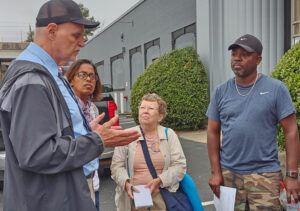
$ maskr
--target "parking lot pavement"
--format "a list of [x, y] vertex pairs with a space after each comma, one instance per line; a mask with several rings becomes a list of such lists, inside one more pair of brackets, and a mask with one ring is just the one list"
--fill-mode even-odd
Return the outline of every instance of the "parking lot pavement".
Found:
[[121, 127], [122, 125], [123, 129], [125, 129], [136, 126], [136, 124], [133, 119], [133, 118], [127, 115], [119, 115], [119, 123]]

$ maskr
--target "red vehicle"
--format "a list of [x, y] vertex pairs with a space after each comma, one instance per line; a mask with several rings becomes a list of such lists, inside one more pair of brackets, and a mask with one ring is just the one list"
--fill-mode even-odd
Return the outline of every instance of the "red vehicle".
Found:
[[[101, 124], [102, 124], [108, 121], [115, 116], [115, 114], [117, 111], [117, 105], [116, 105], [114, 100], [111, 94], [107, 93], [102, 93], [102, 99], [101, 101], [93, 102], [97, 107], [99, 111], [99, 113], [100, 115], [103, 111], [105, 114], [105, 116], [100, 123]], [[119, 125], [119, 120], [118, 122], [113, 125], [117, 126]]]

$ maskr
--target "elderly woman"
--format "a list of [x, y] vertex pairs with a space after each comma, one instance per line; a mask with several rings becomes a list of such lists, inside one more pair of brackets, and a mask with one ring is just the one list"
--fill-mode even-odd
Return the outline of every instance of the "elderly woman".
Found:
[[117, 183], [116, 194], [115, 199], [116, 205], [119, 211], [123, 211], [136, 210], [132, 201], [133, 197], [131, 190], [139, 192], [131, 186], [139, 185], [144, 185], [150, 189], [153, 201], [153, 206], [150, 210], [167, 210], [161, 194], [158, 187], [167, 188], [170, 192], [174, 192], [179, 188], [179, 184], [186, 172], [186, 160], [179, 140], [175, 132], [171, 129], [167, 129], [167, 135], [166, 137], [165, 127], [161, 126], [160, 123], [166, 115], [166, 104], [164, 100], [156, 94], [145, 94], [138, 106], [139, 112], [138, 118], [140, 125], [132, 128], [141, 132], [143, 131], [150, 156], [158, 177], [153, 179], [144, 158], [141, 142], [144, 138], [142, 137], [126, 146], [116, 147], [114, 153], [112, 161], [111, 170], [113, 180]]
[[[70, 83], [71, 86], [76, 95], [79, 107], [80, 107], [86, 119], [90, 122], [99, 115], [98, 109], [91, 101], [97, 101], [101, 100], [102, 87], [95, 65], [91, 61], [84, 59], [79, 59], [72, 64], [66, 73], [66, 77]], [[97, 172], [99, 165], [98, 159], [96, 159], [84, 166], [84, 171], [86, 175], [89, 186], [91, 192], [91, 196], [94, 202], [96, 201], [96, 206], [99, 211], [99, 195], [98, 191], [99, 187], [99, 178]], [[89, 172], [93, 172], [89, 174]]]

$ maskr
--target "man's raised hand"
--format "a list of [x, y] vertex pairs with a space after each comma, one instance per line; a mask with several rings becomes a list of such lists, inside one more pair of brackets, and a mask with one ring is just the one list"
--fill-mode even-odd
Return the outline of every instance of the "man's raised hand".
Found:
[[102, 118], [104, 117], [103, 112], [100, 116], [95, 119], [98, 124], [96, 125], [91, 126], [93, 130], [99, 133], [103, 140], [105, 147], [111, 147], [127, 145], [133, 141], [140, 137], [140, 133], [138, 131], [132, 130], [123, 130], [122, 131], [120, 127], [113, 126], [113, 124], [117, 122], [118, 118], [118, 115], [117, 115], [107, 122], [102, 125], [98, 125]]

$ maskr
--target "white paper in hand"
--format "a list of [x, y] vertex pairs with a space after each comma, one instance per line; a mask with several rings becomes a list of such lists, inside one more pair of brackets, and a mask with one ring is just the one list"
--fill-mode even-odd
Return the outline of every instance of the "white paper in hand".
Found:
[[232, 188], [223, 186], [220, 186], [220, 198], [218, 198], [214, 193], [214, 204], [217, 211], [225, 211], [223, 210], [230, 211], [234, 211], [234, 207], [236, 194], [236, 188]]
[[136, 185], [138, 186], [133, 186], [140, 191], [139, 193], [135, 192], [133, 192], [135, 207], [136, 209], [146, 207], [152, 207], [153, 205], [152, 197], [149, 188], [145, 188], [144, 185]]

